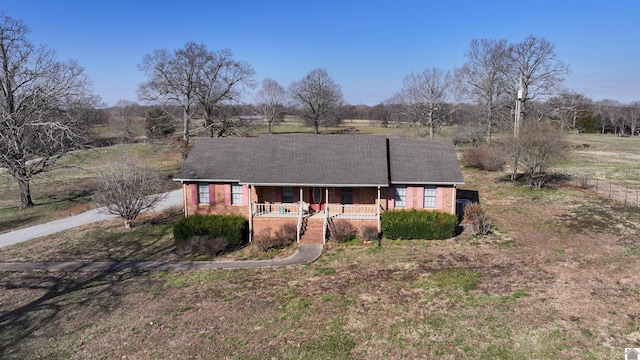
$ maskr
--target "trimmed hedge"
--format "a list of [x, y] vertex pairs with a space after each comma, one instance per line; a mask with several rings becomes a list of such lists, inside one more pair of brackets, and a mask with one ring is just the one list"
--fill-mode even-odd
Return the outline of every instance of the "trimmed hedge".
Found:
[[394, 240], [397, 239], [447, 239], [452, 237], [455, 233], [458, 222], [456, 215], [446, 213], [438, 211], [428, 211], [412, 209], [413, 210], [393, 210], [385, 212], [381, 215], [381, 221], [382, 229], [386, 238]]
[[241, 216], [225, 215], [202, 215], [196, 214], [182, 218], [175, 223], [173, 228], [174, 240], [176, 245], [190, 241], [194, 237], [205, 236], [209, 239], [222, 238], [226, 240], [226, 249], [232, 249], [248, 242], [249, 229], [247, 219]]

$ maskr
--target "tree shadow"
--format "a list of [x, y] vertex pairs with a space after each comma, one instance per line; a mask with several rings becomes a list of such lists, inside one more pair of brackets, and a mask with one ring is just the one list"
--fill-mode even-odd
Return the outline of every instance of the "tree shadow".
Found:
[[[25, 359], [25, 353], [33, 353], [27, 347], [34, 337], [43, 336], [38, 333], [45, 329], [55, 327], [57, 323], [67, 321], [64, 314], [74, 307], [86, 309], [84, 317], [75, 321], [82, 321], [83, 326], [79, 326], [73, 329], [74, 333], [83, 331], [86, 327], [102, 320], [121, 305], [120, 299], [127, 294], [122, 290], [126, 281], [136, 278], [142, 278], [150, 272], [141, 270], [123, 270], [123, 266], [117, 263], [110, 268], [100, 271], [33, 271], [0, 273], [0, 293], [6, 294], [10, 291], [28, 290], [27, 296], [38, 293], [37, 297], [24, 303], [16, 301], [4, 303], [3, 295], [0, 296], [0, 359]], [[149, 247], [156, 248], [155, 252], [163, 252], [175, 246], [162, 244], [162, 239], [167, 233], [163, 231], [156, 235], [156, 240], [127, 248], [125, 254], [112, 254], [115, 256], [106, 256], [104, 260], [117, 262], [126, 259], [148, 256]], [[153, 224], [168, 225], [176, 217], [174, 210], [155, 214], [146, 220]], [[8, 308], [7, 303], [15, 304], [13, 308]]]
[[[29, 339], [42, 329], [58, 321], [61, 312], [71, 306], [100, 306], [100, 302], [109, 301], [109, 309], [118, 305], [117, 301], [122, 294], [118, 291], [118, 284], [137, 276], [142, 273], [132, 271], [115, 273], [111, 271], [100, 271], [98, 272], [27, 272], [4, 275], [0, 281], [0, 290], [7, 291], [17, 289], [25, 289], [45, 292], [37, 298], [4, 313], [0, 314], [0, 351], [3, 359], [23, 359], [25, 349], [23, 344], [28, 344]], [[73, 296], [73, 294], [87, 291], [86, 296]]]

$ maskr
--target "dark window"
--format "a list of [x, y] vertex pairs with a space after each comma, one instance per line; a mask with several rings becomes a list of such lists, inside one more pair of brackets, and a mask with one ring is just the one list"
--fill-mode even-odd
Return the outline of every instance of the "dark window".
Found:
[[353, 188], [342, 188], [342, 204], [352, 204], [354, 203], [353, 198]]
[[293, 189], [292, 187], [283, 187], [282, 190], [282, 203], [292, 203], [294, 202]]

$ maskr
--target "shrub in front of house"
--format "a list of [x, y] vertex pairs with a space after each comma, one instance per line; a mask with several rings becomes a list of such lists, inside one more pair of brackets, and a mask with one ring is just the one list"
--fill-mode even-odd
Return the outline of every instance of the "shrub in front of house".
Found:
[[275, 235], [271, 236], [271, 228], [264, 229], [254, 236], [253, 242], [257, 249], [264, 252], [276, 249], [282, 249], [290, 245], [296, 241], [297, 235], [297, 228], [295, 223], [285, 223], [276, 231]]
[[182, 218], [175, 223], [173, 229], [175, 245], [179, 251], [188, 252], [204, 252], [211, 253], [211, 249], [215, 253], [221, 252], [220, 248], [227, 250], [235, 248], [248, 242], [248, 222], [244, 217], [227, 215], [201, 215], [197, 214]]
[[394, 240], [397, 239], [429, 239], [447, 239], [453, 236], [457, 227], [458, 221], [456, 215], [446, 213], [437, 211], [414, 210], [393, 210], [384, 212], [381, 216], [381, 223], [383, 232], [386, 238]]
[[344, 220], [334, 220], [332, 226], [328, 229], [330, 229], [331, 237], [338, 243], [342, 243], [347, 242], [355, 238], [357, 234], [356, 230], [351, 222]]
[[376, 226], [367, 225], [360, 227], [359, 233], [359, 237], [360, 237], [362, 241], [367, 242], [377, 240], [378, 230]]

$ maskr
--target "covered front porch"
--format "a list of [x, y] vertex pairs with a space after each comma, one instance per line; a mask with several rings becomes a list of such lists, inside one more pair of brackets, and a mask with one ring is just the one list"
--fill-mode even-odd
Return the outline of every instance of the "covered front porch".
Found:
[[257, 186], [253, 185], [249, 210], [249, 218], [297, 219], [297, 238], [299, 242], [305, 231], [310, 220], [314, 222], [322, 220], [322, 240], [326, 239], [329, 223], [334, 220], [362, 220], [375, 221], [379, 232], [381, 231], [380, 215], [383, 210], [381, 199], [381, 188], [349, 187], [297, 187]]

